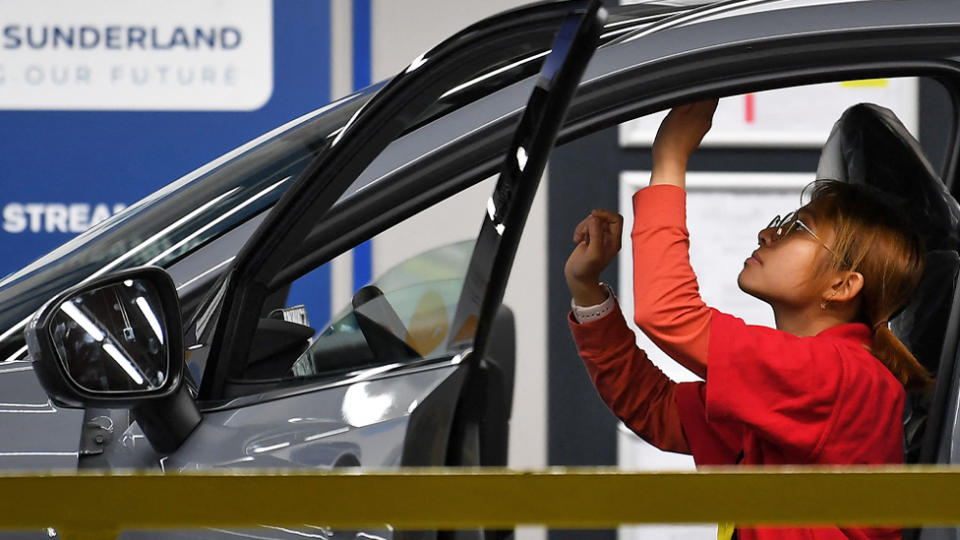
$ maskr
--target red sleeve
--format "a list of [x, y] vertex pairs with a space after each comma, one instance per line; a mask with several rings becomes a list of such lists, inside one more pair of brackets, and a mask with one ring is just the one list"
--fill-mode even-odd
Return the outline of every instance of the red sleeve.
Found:
[[696, 277], [689, 262], [689, 236], [685, 224], [685, 209], [686, 195], [684, 189], [671, 185], [655, 185], [640, 190], [633, 196], [634, 212], [634, 223], [632, 231], [633, 247], [635, 323], [664, 352], [701, 377], [706, 376], [710, 321], [710, 310], [701, 299]]
[[814, 457], [829, 430], [843, 381], [844, 365], [836, 345], [829, 340], [797, 337], [787, 332], [762, 326], [747, 325], [741, 319], [714, 310], [712, 315], [708, 358], [709, 370], [706, 382], [706, 416], [708, 420], [736, 420], [754, 429], [760, 436], [787, 452], [794, 452], [792, 459], [805, 460]]
[[692, 383], [682, 383], [677, 386], [677, 398], [679, 415], [689, 442], [691, 452], [698, 466], [711, 465], [732, 465], [737, 463], [743, 449], [744, 432], [742, 423], [719, 420], [708, 421], [706, 415], [706, 385], [700, 381]]
[[677, 385], [650, 362], [646, 355], [636, 344], [636, 337], [628, 327], [619, 308], [596, 320], [580, 324], [569, 318], [570, 327], [580, 355], [599, 394], [608, 407], [632, 430], [645, 440], [663, 450], [684, 453], [691, 453], [681, 425], [675, 394]]

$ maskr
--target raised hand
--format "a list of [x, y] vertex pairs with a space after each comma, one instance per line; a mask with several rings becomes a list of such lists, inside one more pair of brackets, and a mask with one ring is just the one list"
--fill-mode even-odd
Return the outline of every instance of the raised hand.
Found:
[[675, 107], [661, 123], [653, 145], [653, 173], [650, 184], [667, 183], [685, 187], [685, 172], [689, 157], [698, 147], [711, 126], [714, 113], [719, 100], [713, 99], [692, 104]]
[[599, 283], [599, 275], [620, 250], [623, 221], [623, 216], [608, 210], [594, 210], [590, 215], [578, 224], [574, 231], [573, 240], [577, 244], [567, 261], [564, 270], [567, 283], [576, 304], [582, 306], [588, 306], [602, 303], [606, 298], [606, 291]]

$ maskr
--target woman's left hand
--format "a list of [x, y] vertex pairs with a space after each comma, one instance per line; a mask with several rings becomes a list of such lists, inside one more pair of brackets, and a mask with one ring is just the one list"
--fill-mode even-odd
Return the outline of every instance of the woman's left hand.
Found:
[[651, 183], [668, 183], [683, 186], [683, 177], [689, 157], [698, 147], [711, 126], [713, 117], [718, 104], [717, 98], [692, 104], [675, 107], [661, 123], [653, 145], [654, 177]]

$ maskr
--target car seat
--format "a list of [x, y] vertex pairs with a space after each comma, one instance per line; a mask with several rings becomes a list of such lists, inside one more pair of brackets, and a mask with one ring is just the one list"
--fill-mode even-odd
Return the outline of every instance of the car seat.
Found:
[[891, 329], [935, 378], [937, 383], [933, 392], [909, 392], [904, 413], [905, 451], [907, 463], [934, 462], [955, 362], [957, 320], [960, 315], [957, 280], [960, 263], [960, 207], [925, 156], [918, 142], [890, 110], [873, 104], [858, 104], [847, 109], [836, 123], [822, 152], [817, 172], [817, 178], [839, 180], [872, 187], [897, 207], [902, 209], [919, 234], [927, 251], [926, 267], [918, 288], [908, 303], [890, 322]]

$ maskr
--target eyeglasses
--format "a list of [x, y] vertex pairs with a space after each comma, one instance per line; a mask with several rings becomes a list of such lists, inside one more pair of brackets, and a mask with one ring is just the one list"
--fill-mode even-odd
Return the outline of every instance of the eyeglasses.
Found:
[[773, 229], [773, 233], [770, 238], [772, 243], [778, 242], [799, 228], [813, 236], [828, 251], [839, 261], [844, 260], [831, 248], [808, 226], [800, 219], [797, 212], [793, 211], [782, 217], [778, 215], [770, 222], [764, 230], [769, 229]]

